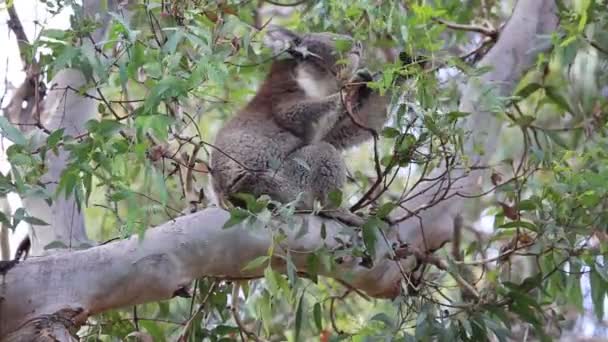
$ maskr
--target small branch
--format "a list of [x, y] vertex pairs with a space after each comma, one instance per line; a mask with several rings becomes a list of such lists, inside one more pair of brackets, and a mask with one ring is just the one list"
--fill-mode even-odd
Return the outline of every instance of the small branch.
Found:
[[463, 24], [453, 23], [440, 18], [434, 18], [434, 22], [435, 21], [451, 29], [463, 31], [476, 32], [492, 38], [492, 40], [496, 40], [498, 37], [498, 31], [492, 28], [488, 28], [480, 26]]
[[246, 341], [245, 336], [251, 337], [254, 341], [258, 342], [262, 342], [262, 339], [253, 332], [249, 331], [244, 325], [239, 316], [238, 307], [239, 307], [238, 303], [239, 295], [240, 284], [237, 282], [233, 283], [232, 300], [232, 304], [229, 311], [231, 311], [236, 324], [238, 327], [242, 342]]
[[9, 19], [7, 22], [8, 26], [14, 33], [17, 39], [18, 46], [21, 58], [26, 70], [33, 61], [27, 58], [28, 54], [27, 51], [29, 44], [29, 42], [19, 17], [16, 11], [14, 1], [13, 4], [7, 7], [7, 11], [9, 15]]
[[472, 296], [476, 299], [480, 299], [480, 295], [476, 288], [468, 282], [459, 274], [455, 272], [450, 271], [449, 266], [447, 262], [434, 255], [426, 253], [416, 249], [406, 247], [395, 251], [396, 258], [404, 258], [411, 255], [414, 255], [418, 261], [424, 264], [428, 264], [433, 265], [439, 269], [448, 272], [454, 279], [462, 289], [468, 292]]
[[310, 0], [300, 0], [293, 3], [283, 3], [277, 2], [273, 0], [265, 0], [263, 1], [272, 5], [284, 7], [294, 7], [305, 3], [309, 1]]
[[[185, 323], [180, 323], [184, 326], [183, 331], [178, 340], [179, 341], [187, 341], [189, 337], [190, 332], [190, 328], [195, 318], [202, 313], [205, 307], [207, 302], [211, 295], [215, 290], [217, 286], [218, 282], [216, 280], [211, 286], [202, 300], [197, 310]], [[193, 295], [193, 302], [195, 297]]]
[[587, 38], [585, 38], [585, 41], [597, 50], [602, 53], [608, 56], [608, 50], [605, 49], [600, 46], [594, 41]]
[[[22, 322], [56, 310], [58, 305], [65, 307], [82, 307], [92, 315], [112, 309], [172, 298], [176, 290], [202, 277], [213, 277], [221, 279], [247, 279], [263, 277], [263, 267], [243, 270], [250, 261], [258, 257], [268, 255], [268, 250], [274, 245], [273, 269], [286, 273], [286, 265], [282, 261], [288, 250], [294, 255], [292, 259], [297, 270], [306, 273], [308, 256], [323, 247], [332, 250], [341, 246], [340, 242], [356, 244], [356, 236], [350, 237], [343, 234], [343, 224], [313, 215], [298, 215], [294, 217], [296, 226], [304, 226], [306, 233], [299, 237], [299, 230], [289, 228], [287, 222], [273, 221], [273, 229], [281, 229], [289, 236], [277, 246], [273, 240], [273, 231], [267, 227], [254, 228], [249, 222], [243, 222], [225, 230], [224, 225], [230, 218], [229, 212], [216, 208], [207, 208], [195, 213], [179, 217], [154, 228], [146, 230], [145, 238], [141, 239], [135, 235], [129, 239], [112, 242], [104, 245], [77, 251], [27, 259], [9, 270], [5, 276], [4, 299], [0, 308], [0, 336], [16, 329]], [[401, 281], [401, 274], [394, 260], [387, 257], [396, 241], [391, 236], [388, 242], [378, 241], [373, 267], [361, 266], [358, 258], [343, 263], [329, 271], [320, 271], [319, 275], [342, 280], [371, 297], [382, 298], [388, 293], [394, 294], [395, 285]], [[54, 279], [72, 279], [70, 287], [60, 286], [39, 286], [48, 280], [47, 270], [53, 270]], [[320, 239], [322, 229], [326, 235], [326, 239]], [[423, 245], [412, 245], [423, 251]]]

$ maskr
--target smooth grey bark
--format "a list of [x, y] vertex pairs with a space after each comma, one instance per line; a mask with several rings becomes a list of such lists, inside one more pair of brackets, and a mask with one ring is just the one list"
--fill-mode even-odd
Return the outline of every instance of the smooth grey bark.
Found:
[[[220, 209], [209, 208], [200, 212], [185, 216], [148, 230], [142, 241], [137, 237], [80, 251], [62, 252], [39, 258], [32, 258], [18, 265], [7, 274], [1, 287], [3, 299], [0, 305], [0, 337], [17, 329], [20, 325], [44, 314], [54, 313], [66, 308], [81, 308], [87, 315], [130, 305], [169, 298], [178, 290], [187, 285], [194, 279], [204, 276], [235, 278], [261, 277], [262, 268], [244, 272], [243, 267], [256, 257], [266, 254], [272, 240], [269, 229], [254, 229], [243, 224], [227, 229], [222, 229], [230, 214]], [[479, 85], [495, 85], [497, 94], [504, 96], [510, 94], [525, 71], [533, 66], [540, 45], [538, 36], [553, 32], [557, 23], [556, 6], [553, 0], [520, 0], [511, 19], [502, 32], [497, 43], [479, 64], [492, 67], [491, 71], [480, 78], [470, 80], [464, 93], [461, 110], [471, 112], [468, 128], [476, 134], [487, 132], [475, 139], [490, 151], [484, 155], [476, 154], [470, 142], [467, 147], [472, 161], [483, 165], [494, 149], [501, 125], [490, 110], [481, 106]], [[393, 227], [394, 234], [388, 236], [388, 243], [379, 238], [373, 267], [369, 269], [359, 265], [359, 260], [355, 259], [345, 262], [338, 270], [324, 271], [323, 275], [344, 280], [354, 287], [376, 297], [390, 297], [398, 294], [406, 271], [411, 270], [412, 259], [390, 260], [390, 244], [407, 242], [410, 246], [421, 251], [432, 251], [451, 238], [452, 222], [461, 209], [464, 198], [455, 196]], [[280, 256], [289, 250], [297, 268], [305, 271], [307, 254], [322, 246], [336, 247], [333, 237], [340, 233], [340, 224], [312, 216], [299, 216], [308, 226], [308, 232], [296, 240], [295, 233], [284, 227], [289, 237], [277, 250], [277, 254], [273, 260], [277, 267], [281, 267]], [[89, 101], [74, 98], [69, 106], [52, 106], [55, 123], [85, 115], [95, 115]], [[483, 172], [462, 173], [463, 178], [458, 185], [464, 191], [475, 193], [479, 189], [478, 182]], [[52, 225], [74, 222], [71, 212], [58, 210], [47, 215], [65, 215]], [[429, 196], [422, 196], [406, 204], [413, 209], [423, 206], [429, 201]], [[67, 70], [65, 74], [67, 79], [77, 83], [76, 71]], [[320, 232], [323, 221], [327, 227], [327, 238], [322, 242]], [[399, 209], [394, 215], [401, 215], [406, 209]], [[270, 224], [281, 225], [278, 221], [272, 220]], [[93, 114], [80, 111], [91, 110]]]

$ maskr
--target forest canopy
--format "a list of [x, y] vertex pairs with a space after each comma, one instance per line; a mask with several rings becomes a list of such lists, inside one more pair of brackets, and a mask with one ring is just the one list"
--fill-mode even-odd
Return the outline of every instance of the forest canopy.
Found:
[[[606, 116], [608, 109], [608, 3], [604, 0], [418, 0], [412, 1], [262, 0], [184, 1], [46, 0], [35, 3], [51, 17], [71, 12], [68, 29], [57, 29], [37, 20], [30, 35], [18, 1], [0, 3], [12, 41], [8, 49], [17, 49], [25, 80], [22, 84], [10, 84], [7, 72], [2, 73], [0, 130], [3, 152], [11, 171], [0, 174], [1, 228], [0, 340], [114, 341], [120, 339], [146, 341], [335, 341], [342, 340], [453, 341], [507, 341], [576, 339], [585, 323], [594, 326], [591, 335], [606, 338], [604, 314], [608, 282], [608, 268], [603, 259], [607, 242], [608, 147]], [[275, 203], [264, 196], [242, 195], [244, 207], [220, 208], [211, 202], [209, 157], [219, 128], [249, 102], [266, 77], [275, 55], [263, 42], [270, 25], [279, 25], [295, 32], [329, 32], [348, 35], [364, 44], [365, 65], [376, 77], [366, 85], [389, 98], [388, 121], [368, 142], [344, 152], [348, 173], [346, 187], [329, 195], [332, 203], [360, 215], [364, 223], [357, 228], [316, 214], [298, 212], [291, 203]], [[26, 257], [8, 243], [10, 234], [26, 227], [31, 244]], [[348, 52], [351, 41], [338, 41], [337, 48]], [[8, 195], [18, 195], [22, 202], [10, 201]]]

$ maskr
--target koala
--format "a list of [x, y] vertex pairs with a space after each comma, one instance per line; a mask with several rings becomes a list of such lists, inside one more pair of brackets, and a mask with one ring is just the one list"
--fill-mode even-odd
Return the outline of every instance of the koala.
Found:
[[[329, 33], [317, 33], [299, 34], [278, 26], [272, 26], [268, 30], [263, 42], [273, 49], [279, 58], [275, 58], [265, 79], [251, 101], [219, 130], [211, 156], [210, 164], [212, 171], [211, 183], [213, 191], [219, 200], [233, 197], [237, 193], [249, 193], [257, 197], [264, 194], [281, 203], [294, 202], [300, 195], [296, 209], [312, 209], [315, 200], [328, 207], [328, 195], [331, 191], [342, 188], [346, 180], [346, 168], [342, 151], [370, 139], [373, 132], [381, 129], [387, 118], [387, 99], [364, 85], [373, 79], [369, 72], [360, 69], [363, 46], [348, 36]], [[340, 54], [336, 46], [336, 40], [347, 40], [352, 42], [350, 51]], [[358, 84], [349, 93], [341, 91], [347, 84]], [[351, 103], [352, 118], [347, 109], [347, 103]]]

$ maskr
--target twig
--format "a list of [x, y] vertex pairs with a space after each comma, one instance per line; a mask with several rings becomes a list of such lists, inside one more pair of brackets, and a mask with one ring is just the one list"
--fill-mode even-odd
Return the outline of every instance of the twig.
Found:
[[293, 3], [283, 3], [277, 2], [273, 0], [264, 0], [264, 2], [277, 6], [286, 7], [294, 7], [305, 3], [309, 1], [307, 0], [300, 0]]
[[178, 341], [186, 341], [188, 340], [189, 332], [190, 327], [195, 317], [197, 317], [203, 310], [208, 300], [215, 289], [217, 287], [218, 281], [215, 281], [211, 286], [207, 292], [201, 303], [197, 309], [197, 311], [184, 323], [184, 327], [183, 331], [184, 331], [178, 339]]
[[480, 26], [463, 24], [453, 23], [440, 18], [434, 18], [434, 21], [444, 25], [449, 28], [456, 30], [474, 32], [482, 34], [491, 38], [495, 41], [498, 37], [498, 31], [494, 29], [490, 29]]
[[232, 300], [232, 304], [230, 309], [233, 315], [235, 322], [239, 328], [239, 333], [243, 342], [247, 341], [244, 335], [246, 335], [252, 338], [257, 342], [262, 342], [263, 340], [253, 332], [249, 331], [243, 324], [239, 317], [238, 310], [238, 294], [240, 287], [239, 282], [233, 282]]
[[596, 42], [591, 40], [587, 38], [584, 39], [593, 47], [600, 52], [601, 52], [606, 55], [608, 55], [608, 50], [605, 49], [599, 46]]
[[7, 23], [9, 27], [14, 33], [17, 39], [18, 46], [21, 58], [26, 70], [33, 61], [27, 59], [27, 50], [29, 43], [29, 41], [23, 27], [19, 17], [16, 11], [14, 1], [13, 4], [7, 7], [7, 11], [9, 15], [9, 19]]
[[449, 270], [449, 266], [447, 262], [434, 255], [422, 252], [418, 250], [413, 250], [409, 248], [405, 247], [406, 248], [399, 249], [395, 251], [396, 257], [403, 258], [412, 255], [416, 257], [418, 261], [426, 264], [430, 264], [435, 266], [439, 269], [443, 271], [447, 271], [461, 287], [467, 291], [473, 296], [477, 299], [481, 298], [479, 292], [460, 275]]

